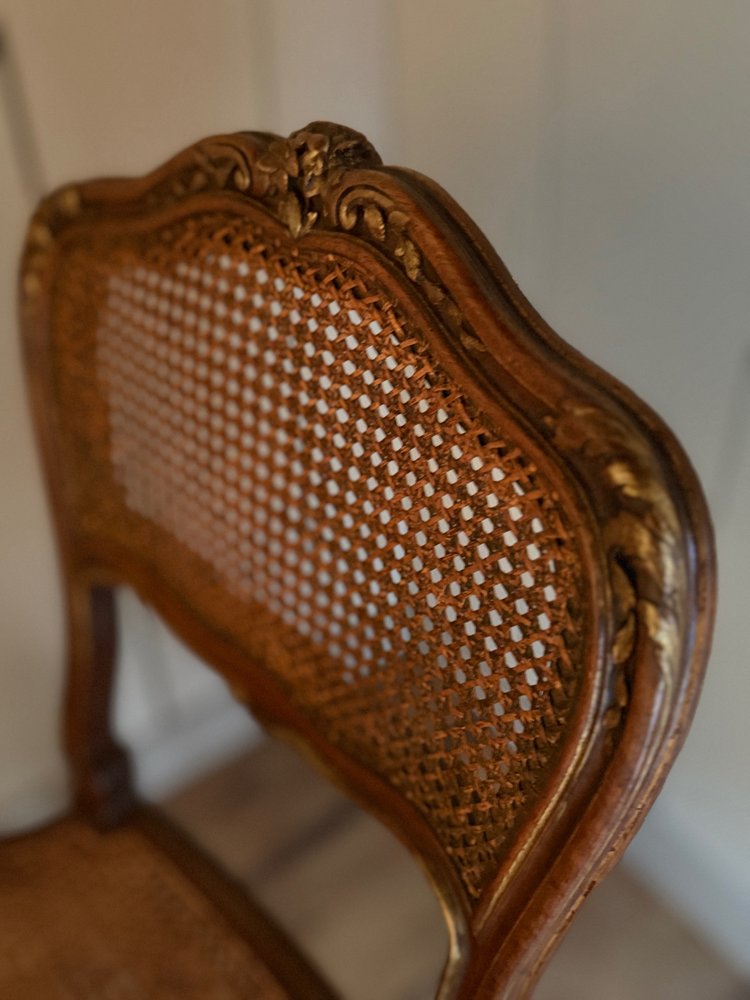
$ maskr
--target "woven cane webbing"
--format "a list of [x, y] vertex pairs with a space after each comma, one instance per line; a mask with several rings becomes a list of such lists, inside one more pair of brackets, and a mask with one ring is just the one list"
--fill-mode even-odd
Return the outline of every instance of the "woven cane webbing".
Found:
[[392, 293], [353, 262], [303, 247], [249, 220], [212, 211], [165, 225], [152, 234], [109, 237], [100, 245], [72, 247], [57, 283], [56, 328], [60, 399], [77, 414], [68, 433], [77, 461], [77, 500], [86, 530], [137, 551], [280, 678], [329, 739], [388, 780], [427, 817], [472, 896], [479, 894], [513, 832], [544, 786], [575, 697], [579, 676], [575, 640], [581, 603], [577, 548], [550, 484], [512, 439], [485, 425], [431, 355], [421, 328], [401, 313]]
[[34, 835], [3, 843], [0, 858], [0, 993], [4, 1000], [143, 1000], [148, 997], [163, 1000], [283, 1000], [289, 996], [270, 971], [182, 872], [137, 829], [128, 826], [102, 836], [79, 820], [68, 819]]

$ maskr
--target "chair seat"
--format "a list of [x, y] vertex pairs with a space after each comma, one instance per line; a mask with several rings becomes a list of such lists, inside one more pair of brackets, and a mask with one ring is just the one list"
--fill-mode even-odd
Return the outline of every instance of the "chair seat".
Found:
[[[298, 955], [291, 963], [299, 985], [289, 988], [290, 965], [273, 970], [273, 957], [282, 933], [265, 921], [230, 881], [217, 893], [223, 877], [193, 848], [161, 822], [146, 814], [113, 831], [100, 833], [79, 818], [68, 817], [40, 831], [0, 843], [0, 996], [5, 1000], [72, 1000], [134, 1000], [200, 997], [204, 1000], [282, 1000], [294, 996], [330, 996]], [[184, 872], [187, 867], [200, 872], [200, 886]], [[259, 946], [250, 943], [254, 933], [259, 937]]]

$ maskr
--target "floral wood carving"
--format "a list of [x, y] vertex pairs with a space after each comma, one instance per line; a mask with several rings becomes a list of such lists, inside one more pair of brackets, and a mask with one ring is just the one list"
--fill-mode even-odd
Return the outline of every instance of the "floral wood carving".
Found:
[[[244, 136], [205, 140], [193, 147], [189, 161], [163, 184], [157, 184], [147, 193], [146, 204], [162, 206], [199, 192], [236, 191], [262, 204], [284, 225], [293, 237], [300, 237], [314, 229], [346, 231], [372, 243], [398, 263], [410, 281], [415, 284], [470, 351], [484, 352], [483, 342], [465, 320], [455, 300], [437, 276], [412, 233], [410, 217], [387, 195], [368, 182], [352, 186], [349, 178], [353, 171], [371, 170], [381, 166], [383, 161], [367, 139], [358, 132], [326, 122], [315, 122], [283, 139], [275, 137], [264, 146], [248, 144]], [[28, 247], [38, 258], [29, 260], [29, 272], [38, 271], [59, 227], [87, 210], [75, 188], [69, 187], [41, 204], [39, 224], [32, 227]], [[32, 294], [39, 280], [27, 275], [27, 293]]]
[[378, 167], [383, 162], [365, 137], [354, 131], [326, 123], [314, 123], [284, 139], [276, 138], [250, 156], [247, 146], [227, 139], [207, 141], [198, 145], [194, 152], [194, 164], [177, 188], [177, 195], [209, 186], [220, 189], [235, 189], [259, 201], [277, 217], [294, 237], [300, 237], [314, 228], [335, 228], [338, 224], [336, 201], [342, 180], [350, 171]]

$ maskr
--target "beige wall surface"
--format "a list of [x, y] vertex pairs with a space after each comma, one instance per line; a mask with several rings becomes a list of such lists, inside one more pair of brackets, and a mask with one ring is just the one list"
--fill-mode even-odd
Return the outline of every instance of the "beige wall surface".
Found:
[[[38, 169], [46, 189], [76, 178], [144, 172], [198, 137], [258, 121], [258, 89], [253, 86], [251, 11], [241, 2], [211, 5], [194, 0], [139, 0], [123, 5], [85, 0], [62, 2], [3, 0], [0, 15], [13, 62], [2, 65], [0, 171], [3, 191], [0, 242], [0, 337], [3, 420], [0, 431], [2, 517], [0, 527], [0, 665], [4, 697], [0, 701], [0, 829], [35, 822], [65, 802], [66, 785], [58, 738], [64, 634], [52, 540], [25, 400], [15, 330], [15, 272], [24, 228], [34, 197], [20, 181], [27, 151], [17, 129], [31, 129], [38, 151]], [[123, 644], [117, 717], [120, 730], [137, 745], [141, 784], [156, 793], [253, 737], [252, 725], [224, 691], [133, 597], [122, 595]]]
[[0, 691], [0, 823], [6, 825], [49, 808], [49, 802], [59, 803], [64, 772], [57, 748], [57, 734], [51, 723], [57, 711], [60, 693], [61, 608], [55, 577], [53, 546], [21, 377], [19, 344], [15, 332], [15, 283], [20, 236], [29, 210], [13, 149], [7, 118], [0, 116], [0, 277]]
[[[502, 0], [322, 0], [313, 4], [298, 0], [137, 0], [126, 5], [92, 0], [0, 0], [0, 15], [14, 47], [47, 184], [98, 173], [140, 172], [202, 134], [243, 127], [287, 132], [315, 118], [339, 119], [370, 134], [385, 157], [434, 176], [478, 220], [531, 300], [559, 333], [635, 389], [671, 423], [698, 467], [715, 514], [721, 569], [721, 599], [715, 650], [695, 725], [665, 791], [630, 853], [630, 860], [745, 968], [750, 965], [746, 940], [750, 917], [750, 755], [747, 596], [750, 592], [750, 534], [746, 514], [750, 492], [750, 280], [750, 129], [750, 6], [735, 0]], [[0, 169], [4, 192], [0, 241], [1, 458], [3, 462], [0, 585], [3, 700], [0, 704], [0, 804], [9, 802], [7, 815], [31, 814], [53, 800], [63, 775], [50, 733], [59, 686], [61, 631], [50, 536], [24, 408], [12, 325], [12, 277], [26, 203], [8, 125], [0, 113]], [[208, 740], [186, 751], [186, 719], [197, 733], [203, 704], [219, 714], [229, 710], [198, 669], [132, 600], [125, 602], [127, 670], [120, 710], [121, 725], [152, 748], [143, 761], [155, 789], [180, 773], [172, 761], [184, 752], [194, 762], [223, 750]], [[226, 747], [248, 736], [239, 721], [233, 721]], [[173, 722], [174, 741], [163, 747], [165, 720]]]

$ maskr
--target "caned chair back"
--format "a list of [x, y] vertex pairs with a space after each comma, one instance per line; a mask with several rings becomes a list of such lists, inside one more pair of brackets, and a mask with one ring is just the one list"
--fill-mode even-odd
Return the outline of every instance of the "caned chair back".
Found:
[[[80, 625], [109, 622], [106, 593], [117, 583], [133, 586], [266, 722], [295, 735], [362, 802], [388, 822], [424, 862], [444, 902], [453, 938], [443, 994], [519, 996], [529, 986], [582, 896], [617, 858], [658, 788], [692, 711], [707, 644], [711, 602], [711, 541], [700, 489], [672, 436], [643, 404], [561, 342], [532, 311], [478, 230], [437, 186], [416, 174], [384, 166], [362, 135], [319, 122], [285, 140], [253, 133], [218, 137], [197, 144], [143, 180], [94, 182], [61, 190], [43, 203], [31, 227], [23, 268], [23, 314], [32, 389], [59, 531], [74, 636]], [[126, 772], [106, 726], [107, 683], [73, 654], [67, 731], [81, 802], [107, 808]]]

